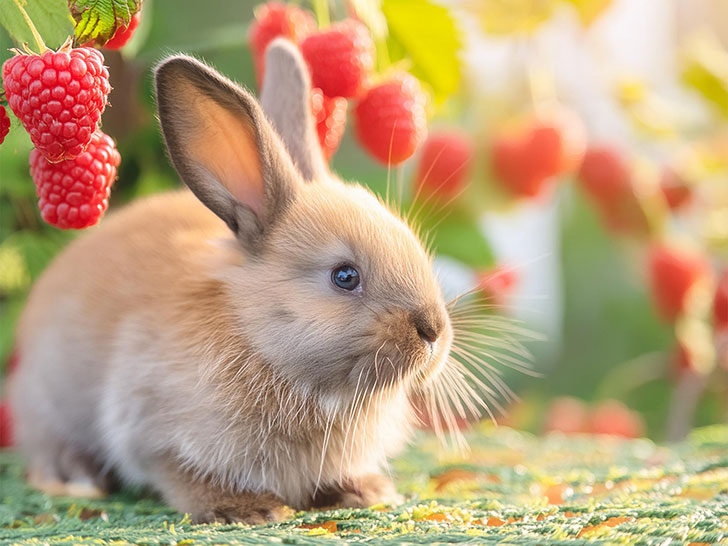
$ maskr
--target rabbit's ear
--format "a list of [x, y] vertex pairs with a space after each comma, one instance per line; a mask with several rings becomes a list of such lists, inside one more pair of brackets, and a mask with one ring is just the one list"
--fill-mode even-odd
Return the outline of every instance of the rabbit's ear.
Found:
[[311, 110], [311, 84], [308, 70], [298, 49], [289, 41], [278, 37], [267, 49], [265, 61], [265, 72], [261, 95], [261, 103], [264, 111], [281, 137], [295, 163], [305, 180], [313, 181], [326, 176], [327, 168], [316, 133], [314, 120]]
[[264, 115], [255, 98], [246, 91], [201, 62], [187, 56], [173, 56], [163, 61], [156, 70], [156, 94], [160, 122], [170, 157], [181, 178], [204, 204], [227, 223], [249, 250], [256, 251], [266, 232], [276, 221], [292, 200], [299, 179], [290, 157]]

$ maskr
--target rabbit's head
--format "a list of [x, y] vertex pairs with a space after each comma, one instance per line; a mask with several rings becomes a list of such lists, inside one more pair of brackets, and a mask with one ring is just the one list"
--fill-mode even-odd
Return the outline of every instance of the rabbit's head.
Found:
[[234, 236], [237, 257], [219, 272], [228, 287], [238, 330], [252, 351], [285, 380], [331, 403], [349, 403], [356, 391], [409, 391], [434, 378], [448, 358], [453, 331], [429, 255], [407, 224], [364, 187], [339, 180], [329, 172], [319, 146], [310, 109], [310, 79], [300, 55], [291, 43], [279, 39], [268, 49], [261, 105], [246, 91], [199, 61], [183, 56], [170, 57], [159, 66], [156, 75], [159, 115], [170, 156], [179, 174], [199, 199], [228, 225]]

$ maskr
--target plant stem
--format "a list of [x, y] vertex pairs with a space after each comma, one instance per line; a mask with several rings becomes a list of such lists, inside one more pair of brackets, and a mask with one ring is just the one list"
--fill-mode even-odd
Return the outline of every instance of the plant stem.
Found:
[[25, 10], [20, 0], [14, 0], [14, 2], [24, 18], [33, 36], [40, 53], [46, 52], [49, 48], [45, 44], [40, 34]]
[[316, 17], [319, 28], [325, 28], [329, 26], [330, 22], [328, 3], [328, 0], [312, 0], [313, 7]]

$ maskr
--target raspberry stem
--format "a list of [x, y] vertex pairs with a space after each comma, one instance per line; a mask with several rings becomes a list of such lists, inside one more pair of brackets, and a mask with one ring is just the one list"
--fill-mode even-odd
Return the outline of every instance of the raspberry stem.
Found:
[[39, 49], [39, 53], [43, 53], [49, 49], [44, 42], [44, 41], [31, 19], [23, 7], [23, 5], [20, 0], [14, 0], [14, 2], [21, 13], [27, 24], [33, 36], [37, 46]]

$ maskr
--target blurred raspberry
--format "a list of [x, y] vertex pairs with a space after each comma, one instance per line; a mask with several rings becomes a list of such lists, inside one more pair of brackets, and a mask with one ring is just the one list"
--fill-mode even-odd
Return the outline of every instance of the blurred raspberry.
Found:
[[117, 169], [120, 163], [120, 156], [112, 139], [97, 129], [85, 151], [74, 159], [51, 164], [36, 150], [32, 150], [30, 156], [30, 170], [39, 198], [39, 206], [43, 219], [50, 224], [63, 229], [80, 229], [95, 225], [107, 209], [110, 188], [116, 177]]
[[658, 245], [650, 250], [649, 257], [649, 277], [653, 299], [658, 311], [663, 318], [669, 321], [673, 321], [685, 310], [686, 300], [690, 289], [701, 279], [708, 275], [710, 270], [706, 261], [701, 255], [676, 248], [662, 245]]
[[248, 43], [252, 53], [258, 85], [262, 85], [264, 72], [265, 54], [267, 46], [277, 37], [284, 37], [299, 45], [303, 39], [317, 28], [315, 20], [309, 12], [297, 6], [274, 1], [256, 6], [254, 12], [255, 18], [249, 27], [248, 36]]
[[330, 160], [337, 150], [346, 128], [346, 117], [348, 105], [348, 101], [342, 97], [329, 97], [325, 96], [319, 87], [312, 89], [312, 112], [316, 121], [316, 125], [319, 141], [326, 159]]
[[0, 144], [2, 144], [9, 131], [10, 125], [10, 120], [4, 106], [0, 105]]
[[418, 196], [426, 198], [433, 196], [442, 200], [447, 200], [456, 196], [464, 187], [468, 179], [473, 158], [473, 148], [469, 136], [459, 130], [451, 129], [430, 134], [422, 146], [415, 181], [415, 190]]
[[17, 55], [5, 61], [2, 71], [4, 87], [10, 108], [21, 121], [28, 132], [35, 147], [51, 162], [74, 158], [79, 155], [90, 141], [105, 107], [110, 90], [108, 70], [103, 65], [103, 56], [96, 48], [61, 49], [57, 52], [47, 51], [41, 55]]
[[621, 402], [614, 400], [606, 400], [598, 405], [592, 412], [590, 419], [591, 423], [590, 427], [590, 431], [595, 434], [601, 434], [626, 437], [627, 438], [639, 438], [645, 433], [645, 427], [643, 419], [640, 414], [628, 408]]
[[369, 31], [365, 25], [353, 19], [349, 19], [336, 23], [320, 32], [309, 35], [301, 44], [301, 51], [310, 69], [313, 87], [320, 87], [325, 95], [331, 97], [339, 96], [348, 98], [359, 96], [366, 86], [368, 77], [374, 66], [375, 47]]
[[491, 151], [491, 164], [495, 177], [509, 192], [518, 197], [532, 198], [542, 194], [550, 179], [564, 171], [564, 147], [560, 132], [557, 128], [540, 121], [512, 132], [501, 134], [493, 141]]
[[713, 305], [714, 327], [716, 331], [728, 331], [728, 270], [725, 270], [719, 279], [716, 289]]
[[369, 89], [355, 109], [356, 133], [360, 143], [374, 158], [387, 165], [396, 165], [412, 156], [427, 134], [425, 107], [426, 100], [417, 79], [406, 73], [400, 73], [395, 77]]
[[488, 302], [498, 306], [506, 305], [518, 284], [518, 275], [513, 268], [501, 265], [488, 270], [483, 270], [477, 273], [477, 281], [479, 289]]
[[592, 197], [597, 203], [610, 207], [632, 193], [632, 181], [629, 167], [625, 159], [617, 149], [609, 146], [601, 146], [588, 149], [584, 155], [578, 175], [578, 179], [586, 193]]
[[139, 24], [141, 16], [141, 11], [139, 11], [133, 15], [128, 26], [119, 27], [114, 34], [102, 47], [106, 49], [114, 50], [118, 50], [125, 46], [129, 40], [130, 40]]
[[12, 417], [7, 399], [0, 400], [0, 448], [5, 447], [11, 447], [14, 443], [14, 435]]
[[660, 181], [660, 188], [670, 209], [674, 211], [680, 210], [690, 203], [692, 196], [692, 189], [686, 180], [681, 175], [671, 168], [668, 167], [662, 170]]
[[548, 409], [544, 425], [544, 432], [551, 432], [556, 431], [568, 434], [576, 434], [589, 432], [590, 426], [588, 409], [585, 403], [577, 398], [569, 397], [558, 397], [552, 401]]

